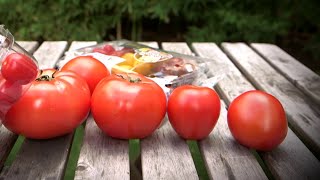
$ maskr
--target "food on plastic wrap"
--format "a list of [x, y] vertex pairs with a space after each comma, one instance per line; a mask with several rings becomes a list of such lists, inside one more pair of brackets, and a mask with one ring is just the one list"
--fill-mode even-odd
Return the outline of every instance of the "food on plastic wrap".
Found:
[[64, 57], [63, 57], [57, 67], [60, 68], [70, 60], [78, 56], [91, 56], [104, 63], [111, 73], [138, 73], [150, 78], [159, 84], [163, 89], [169, 95], [173, 88], [186, 84], [208, 84], [208, 80], [211, 87], [213, 87], [216, 82], [222, 78], [223, 73], [221, 74], [213, 73], [210, 68], [213, 66], [213, 62], [209, 59], [175, 53], [149, 47], [135, 42], [125, 40], [115, 41], [103, 43], [66, 52]]

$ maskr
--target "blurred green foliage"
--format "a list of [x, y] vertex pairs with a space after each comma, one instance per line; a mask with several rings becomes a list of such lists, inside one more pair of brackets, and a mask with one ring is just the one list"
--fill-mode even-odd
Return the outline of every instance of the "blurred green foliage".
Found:
[[211, 41], [216, 42], [229, 41], [262, 42], [281, 43], [285, 45], [295, 43], [300, 44], [302, 50], [312, 52], [315, 58], [320, 58], [320, 37], [319, 33], [320, 1], [316, 0], [301, 1], [297, 0], [261, 0], [257, 1], [251, 0], [130, 0], [57, 0], [53, 1], [43, 0], [0, 0], [0, 24], [5, 24], [14, 34], [17, 39], [22, 40], [94, 40], [98, 41], [125, 38], [133, 40], [194, 41]]

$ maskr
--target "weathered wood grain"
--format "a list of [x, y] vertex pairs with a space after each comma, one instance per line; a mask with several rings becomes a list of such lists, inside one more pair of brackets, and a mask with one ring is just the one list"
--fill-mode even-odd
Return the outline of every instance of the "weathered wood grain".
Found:
[[[218, 122], [216, 126], [209, 136], [209, 137], [199, 142], [200, 148], [209, 173], [212, 179], [255, 179], [268, 179], [254, 156], [249, 149], [242, 146], [235, 142], [228, 128], [226, 115], [227, 113], [224, 103], [222, 103], [221, 113]], [[193, 43], [192, 46], [196, 53], [202, 57], [211, 59], [213, 66], [208, 67], [214, 72], [218, 71], [221, 73], [220, 69], [228, 69], [227, 75], [216, 86], [216, 88], [220, 88], [219, 93], [223, 93], [224, 98], [228, 103], [240, 93], [245, 91], [248, 89], [255, 89], [241, 74], [237, 68], [231, 68], [233, 65], [223, 52], [213, 43]]]
[[255, 86], [268, 92], [279, 99], [287, 112], [288, 120], [296, 132], [299, 133], [304, 140], [316, 153], [320, 154], [320, 130], [319, 132], [320, 124], [320, 109], [304, 94], [273, 68], [262, 58], [258, 55], [248, 46], [242, 43], [223, 43], [222, 47], [238, 67]]
[[17, 135], [13, 133], [8, 130], [3, 126], [0, 129], [0, 170], [1, 170], [6, 159], [13, 145], [17, 138]]
[[262, 157], [264, 161], [269, 168], [276, 179], [284, 179], [288, 180], [297, 179], [309, 179], [315, 180], [319, 179], [320, 175], [320, 163], [319, 161], [293, 132], [289, 128], [287, 136], [284, 142], [277, 148], [272, 151], [268, 152], [261, 152]]
[[[2, 167], [4, 162], [14, 143], [17, 138], [17, 136], [18, 135], [14, 134], [1, 125], [1, 122], [0, 125], [0, 170]], [[35, 41], [25, 42], [24, 40], [23, 42], [19, 41], [18, 40], [19, 45], [28, 51], [29, 53], [33, 53], [38, 46], [38, 43]]]
[[320, 76], [301, 63], [293, 57], [287, 53], [277, 46], [272, 44], [252, 43], [251, 46], [254, 49], [263, 57], [275, 68], [280, 72], [291, 82], [305, 93], [311, 97], [319, 106], [320, 104]]
[[[188, 146], [185, 141], [178, 136], [174, 131], [169, 122], [165, 120], [166, 121], [160, 128], [155, 131], [153, 135], [142, 140], [141, 141], [141, 155], [142, 171], [143, 179], [147, 180], [160, 179], [198, 179], [197, 173]], [[170, 43], [163, 43], [163, 49], [171, 51], [175, 44], [170, 45]], [[174, 49], [175, 51], [180, 52], [191, 53], [186, 50], [189, 47], [184, 47], [180, 49], [178, 48]]]
[[[46, 140], [39, 141], [37, 140], [25, 139], [20, 150], [17, 155], [15, 160], [11, 166], [1, 173], [0, 178], [9, 179], [61, 179], [63, 176], [64, 168], [66, 161], [70, 145], [72, 138], [72, 133], [63, 137]], [[34, 54], [37, 59], [40, 63], [43, 68], [53, 68], [55, 64], [51, 62], [56, 62], [60, 57], [63, 53], [67, 45], [65, 42], [44, 42]]]
[[18, 44], [22, 47], [27, 51], [28, 51], [28, 52], [33, 54], [36, 49], [38, 48], [39, 44], [37, 41], [17, 41], [17, 45]]
[[0, 175], [0, 179], [12, 180], [21, 179], [29, 180], [40, 179], [48, 179], [57, 180], [62, 178], [64, 168], [72, 136], [70, 133], [69, 135], [61, 137], [48, 140], [36, 140], [26, 139], [23, 144], [12, 165], [8, 168], [3, 171]]
[[240, 145], [235, 141], [230, 132], [228, 128], [227, 121], [227, 111], [224, 103], [222, 100], [221, 107], [221, 113], [215, 128], [207, 138], [199, 142], [201, 152], [202, 152], [205, 163], [211, 178], [214, 179], [240, 179], [244, 180], [251, 179], [268, 179], [263, 170], [254, 156], [249, 149], [245, 147]]
[[67, 47], [67, 41], [46, 41], [44, 42], [43, 42], [35, 53], [34, 52], [34, 57], [37, 59], [38, 63], [40, 69], [49, 68], [54, 68], [56, 63], [63, 54], [65, 50]]
[[[305, 177], [315, 177], [319, 171], [319, 162], [303, 143], [299, 140], [295, 134], [289, 129], [288, 134], [284, 142], [277, 148], [269, 153], [263, 153], [263, 158], [266, 162], [269, 168], [272, 172], [274, 176], [280, 179], [288, 179], [291, 177], [296, 177], [302, 179]], [[230, 71], [229, 75], [219, 82], [216, 87], [219, 91], [220, 94], [224, 94], [223, 98], [229, 104], [235, 97], [239, 95], [245, 91], [254, 89], [254, 88], [245, 77], [240, 72], [236, 67], [218, 47], [215, 43], [192, 43], [193, 47], [196, 53], [202, 57], [210, 58], [214, 61], [216, 61], [220, 63], [224, 63], [228, 66]], [[279, 158], [279, 156], [283, 156], [286, 158]], [[279, 166], [280, 163], [283, 166]]]
[[196, 53], [201, 57], [207, 58], [214, 62], [213, 65], [210, 66], [211, 72], [219, 72], [214, 75], [219, 75], [219, 73], [224, 73], [225, 75], [224, 77], [215, 87], [219, 92], [221, 99], [222, 97], [228, 106], [237, 96], [246, 91], [250, 90], [255, 89], [252, 85], [241, 73], [228, 58], [220, 49], [215, 43], [192, 43], [192, 46]]
[[190, 49], [189, 48], [187, 44], [183, 42], [165, 42], [161, 43], [161, 48], [167, 51], [170, 51], [179, 53], [187, 55], [194, 55]]
[[76, 171], [75, 176], [75, 180], [90, 179], [122, 179], [120, 180], [130, 179], [129, 158], [129, 149], [127, 140], [121, 140], [113, 139], [101, 131], [94, 121], [92, 117], [88, 118], [85, 130], [83, 143], [80, 154]]
[[95, 41], [73, 41], [70, 46], [68, 50], [69, 51], [70, 51], [86, 47], [95, 45], [98, 43]]
[[146, 42], [137, 42], [140, 44], [148, 46], [154, 48], [158, 48], [159, 47], [157, 42], [153, 41], [148, 41]]
[[156, 130], [153, 135], [142, 140], [141, 141], [141, 157], [142, 171], [143, 179], [147, 180], [160, 179], [166, 180], [169, 179], [198, 179], [197, 173], [188, 146], [185, 141], [178, 136], [174, 131], [169, 122], [168, 121], [163, 124], [161, 128]]
[[[75, 179], [130, 179], [129, 154], [129, 145], [127, 140], [121, 140], [113, 139], [104, 134], [97, 126], [93, 119], [87, 120], [87, 122], [83, 144], [81, 150], [75, 177]], [[152, 47], [157, 47], [157, 42], [139, 42]]]

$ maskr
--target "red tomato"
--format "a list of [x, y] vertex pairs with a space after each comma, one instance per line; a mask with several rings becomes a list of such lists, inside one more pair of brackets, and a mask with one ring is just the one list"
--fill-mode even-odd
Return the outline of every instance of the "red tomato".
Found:
[[153, 133], [160, 124], [166, 113], [166, 97], [161, 87], [151, 80], [141, 75], [127, 73], [129, 74], [120, 74], [116, 75], [114, 74], [100, 81], [92, 95], [91, 106], [91, 111], [95, 121], [99, 127], [101, 129], [107, 134], [112, 137], [122, 139], [143, 138]]
[[111, 54], [111, 53], [115, 52], [115, 50], [112, 45], [105, 45], [103, 48], [103, 50], [107, 52], [107, 54]]
[[80, 76], [85, 79], [89, 86], [91, 94], [93, 92], [96, 86], [99, 82], [102, 79], [110, 74], [108, 70], [105, 65], [98, 60], [94, 58], [91, 56], [79, 56], [71, 60], [64, 65], [61, 70], [63, 71], [68, 70], [72, 71], [76, 73]]
[[91, 51], [94, 52], [96, 52], [104, 54], [107, 54], [108, 52], [101, 48], [95, 48]]
[[44, 70], [43, 72], [37, 80], [33, 81], [31, 86], [28, 90], [8, 111], [3, 122], [4, 126], [15, 133], [23, 135], [26, 137], [36, 139], [47, 139], [63, 135], [71, 132], [80, 124], [84, 121], [90, 109], [90, 91], [87, 83], [73, 72], [65, 71], [56, 72], [55, 70], [52, 69], [48, 70]]
[[23, 54], [17, 53], [11, 53], [3, 60], [1, 69], [1, 73], [4, 78], [9, 81], [21, 84], [27, 84], [29, 83], [36, 78], [38, 71], [37, 65], [34, 62], [31, 58]]
[[199, 140], [204, 138], [208, 136], [213, 129], [216, 124], [220, 114], [220, 99], [217, 93], [213, 90], [209, 88], [205, 87], [201, 87], [189, 85], [185, 85], [179, 87], [174, 90], [170, 96], [168, 103], [168, 117], [171, 124], [175, 131], [182, 137], [186, 139]]
[[27, 88], [28, 85], [24, 85], [24, 86], [18, 83], [13, 83], [9, 81], [7, 81], [1, 76], [1, 72], [0, 75], [0, 123], [3, 118], [4, 120], [4, 116], [14, 103], [19, 100], [19, 99], [22, 95], [23, 90], [26, 88]]
[[239, 143], [243, 145], [257, 150], [266, 151], [271, 150], [276, 147], [285, 139], [287, 132], [287, 122], [285, 113], [284, 109], [278, 99], [271, 95], [267, 93], [257, 90], [253, 90], [244, 93], [237, 97], [233, 101], [230, 105], [228, 112], [228, 125], [231, 132], [233, 136]]
[[113, 51], [110, 55], [121, 57], [125, 54], [128, 53], [134, 53], [134, 50], [131, 48], [123, 48], [123, 49], [115, 51]]

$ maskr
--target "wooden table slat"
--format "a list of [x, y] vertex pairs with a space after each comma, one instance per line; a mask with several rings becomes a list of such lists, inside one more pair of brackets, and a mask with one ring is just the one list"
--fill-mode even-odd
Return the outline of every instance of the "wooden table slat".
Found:
[[31, 53], [33, 54], [38, 47], [39, 45], [40, 44], [36, 41], [17, 41], [17, 45], [18, 44], [30, 53]]
[[143, 42], [137, 42], [140, 44], [148, 46], [153, 48], [157, 48], [155, 49], [159, 48], [158, 43], [154, 41], [147, 41]]
[[292, 126], [304, 139], [316, 153], [320, 153], [320, 109], [312, 102], [297, 88], [273, 68], [262, 58], [258, 55], [249, 47], [243, 43], [223, 43], [222, 47], [231, 58], [233, 61], [251, 81], [257, 87], [264, 90], [278, 98], [287, 112], [288, 120]]
[[[263, 157], [275, 177], [280, 177], [285, 179], [289, 176], [296, 177], [301, 177], [308, 176], [311, 174], [315, 175], [315, 171], [319, 171], [319, 163], [317, 159], [293, 132], [289, 128], [288, 134], [284, 142], [276, 149], [270, 153], [264, 153]], [[254, 88], [245, 77], [241, 73], [237, 68], [219, 48], [216, 44], [212, 43], [192, 43], [196, 53], [203, 57], [210, 58], [214, 61], [219, 62], [215, 64], [224, 63], [229, 66], [231, 73], [218, 83], [216, 87], [220, 93], [224, 94], [223, 99], [230, 103], [233, 99], [242, 93], [246, 91], [254, 89]], [[287, 158], [279, 158], [279, 156], [284, 156]], [[274, 163], [276, 162], [279, 164], [283, 165], [283, 167]]]
[[[0, 129], [0, 169], [1, 169], [6, 158], [11, 149], [14, 144], [15, 140], [17, 139], [17, 135], [12, 133], [3, 126], [1, 126]], [[19, 45], [28, 51], [28, 52], [33, 53], [38, 46], [38, 42], [34, 41], [26, 41], [28, 42], [22, 41], [18, 41]]]
[[209, 137], [199, 142], [200, 148], [204, 158], [207, 168], [212, 179], [244, 179], [242, 180], [251, 179], [268, 179], [266, 175], [256, 159], [249, 149], [240, 145], [235, 141], [230, 132], [228, 128], [227, 121], [227, 112], [226, 107], [223, 101], [221, 101], [221, 111], [220, 116], [216, 125]]
[[320, 76], [308, 68], [300, 62], [277, 46], [272, 44], [252, 43], [251, 46], [254, 49], [271, 64], [296, 86], [311, 97], [320, 106]]
[[[141, 155], [142, 171], [143, 179], [147, 180], [150, 179], [198, 179], [196, 169], [188, 146], [186, 142], [176, 134], [170, 124], [166, 119], [164, 123], [160, 128], [155, 131], [153, 135], [142, 140], [141, 141]], [[172, 51], [175, 46], [174, 44], [166, 43], [162, 45], [164, 49]], [[187, 53], [192, 52], [186, 46], [179, 48], [173, 50], [179, 52], [183, 52]]]
[[215, 43], [192, 43], [192, 46], [197, 54], [201, 57], [210, 59], [214, 62], [210, 68], [212, 72], [217, 72], [216, 77], [220, 73], [225, 73], [220, 71], [220, 69], [226, 69], [225, 76], [215, 87], [219, 92], [221, 97], [226, 103], [228, 105], [240, 94], [249, 90], [256, 89], [252, 85], [241, 73], [228, 58], [220, 49]]
[[163, 49], [167, 51], [175, 52], [187, 55], [194, 55], [186, 43], [182, 42], [162, 42], [161, 45], [162, 49]]
[[[87, 122], [84, 135], [84, 139], [79, 158], [76, 172], [75, 179], [130, 179], [129, 154], [129, 146], [128, 141], [122, 140], [113, 139], [104, 134], [98, 127], [92, 118]], [[157, 47], [157, 42], [141, 42], [141, 44], [150, 45], [148, 46]]]
[[3, 126], [1, 127], [0, 128], [0, 162], [0, 169], [2, 169], [4, 163], [7, 157], [17, 138], [17, 135], [13, 133], [8, 130]]
[[54, 68], [59, 59], [63, 54], [66, 49], [68, 44], [67, 41], [46, 41], [42, 43], [38, 49], [34, 54], [34, 57], [37, 59], [38, 63], [40, 69], [50, 68]]
[[130, 179], [129, 158], [129, 145], [127, 140], [119, 140], [109, 137], [103, 132], [99, 128], [94, 121], [94, 120], [91, 116], [87, 121], [84, 136], [83, 144], [81, 149], [77, 167], [75, 175], [75, 180], [86, 179], [119, 179], [123, 180]]
[[[213, 179], [225, 179], [229, 177], [233, 177], [237, 179], [266, 179], [266, 176], [253, 154], [246, 148], [235, 142], [228, 128], [226, 116], [227, 112], [224, 105], [222, 103], [221, 113], [218, 122], [216, 126], [207, 139], [200, 141], [200, 147], [207, 165], [209, 173], [212, 175]], [[202, 57], [212, 59], [214, 66], [209, 68], [214, 72], [219, 72], [220, 69], [227, 67], [229, 72], [216, 86], [219, 91], [221, 98], [225, 100], [228, 104], [237, 96], [248, 89], [252, 89], [254, 88], [241, 74], [233, 65], [224, 53], [220, 50], [216, 44], [212, 43], [193, 43], [192, 46], [196, 53]]]
[[[2, 172], [0, 178], [11, 179], [47, 179], [45, 178], [54, 179], [61, 179], [63, 176], [64, 169], [66, 162], [70, 145], [72, 138], [72, 133], [64, 137], [56, 138], [49, 140], [45, 140], [41, 141], [37, 140], [25, 139], [25, 140], [12, 165]], [[38, 61], [41, 68], [52, 68], [56, 65], [52, 62], [57, 62], [60, 57], [63, 53], [67, 46], [67, 43], [64, 41], [56, 41], [54, 42], [44, 42], [38, 49], [34, 54]]]
[[164, 120], [167, 121], [151, 136], [141, 140], [141, 155], [142, 171], [143, 179], [147, 180], [158, 179], [198, 179], [197, 173], [193, 161], [190, 151], [186, 142], [175, 133], [168, 120]]

